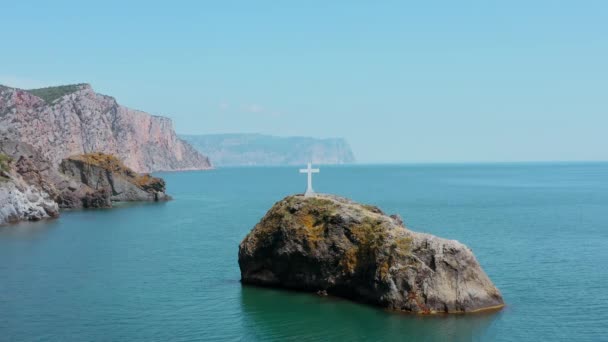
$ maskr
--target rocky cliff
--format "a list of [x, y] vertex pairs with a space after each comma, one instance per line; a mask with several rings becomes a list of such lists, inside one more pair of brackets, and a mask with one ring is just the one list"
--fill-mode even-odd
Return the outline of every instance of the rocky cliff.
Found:
[[0, 224], [10, 223], [25, 220], [31, 220], [33, 221], [58, 216], [58, 206], [47, 192], [34, 185], [28, 184], [16, 170], [14, 162], [11, 157], [0, 153]]
[[328, 195], [318, 195], [308, 198], [301, 195], [290, 196], [275, 204], [239, 245], [239, 264], [243, 283], [287, 288], [339, 296], [395, 310], [425, 314], [471, 312], [502, 307], [504, 303], [501, 294], [481, 268], [471, 250], [459, 242], [408, 230], [398, 216], [388, 216], [376, 207], [356, 203], [347, 199]]
[[281, 137], [256, 134], [215, 134], [211, 135], [182, 135], [181, 137], [193, 145], [196, 149], [209, 155], [216, 166], [265, 165], [301, 165], [311, 162], [318, 164], [347, 164], [356, 162], [354, 156], [348, 143], [343, 139], [336, 138], [320, 139], [305, 137]]
[[117, 156], [128, 167], [137, 172], [207, 169], [211, 167], [209, 159], [176, 136], [170, 119], [127, 108], [118, 104], [114, 98], [96, 93], [88, 84], [75, 85], [29, 90], [24, 90], [0, 86], [0, 137], [29, 144], [55, 167], [64, 159], [70, 156], [96, 152], [100, 152]]

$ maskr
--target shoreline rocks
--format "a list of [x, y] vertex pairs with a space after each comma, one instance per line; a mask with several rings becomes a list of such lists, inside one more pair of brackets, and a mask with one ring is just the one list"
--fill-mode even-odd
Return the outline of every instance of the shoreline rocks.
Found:
[[48, 193], [38, 187], [28, 184], [12, 167], [12, 160], [4, 154], [0, 154], [0, 224], [12, 223], [24, 220], [35, 221], [47, 218], [57, 217], [59, 214], [59, 208]]
[[505, 305], [501, 294], [482, 269], [470, 249], [457, 241], [444, 239], [428, 234], [413, 232], [405, 227], [398, 216], [389, 217], [375, 206], [364, 205], [336, 196], [319, 194], [313, 197], [299, 195], [289, 196], [275, 204], [239, 245], [239, 263], [242, 283], [327, 294], [398, 311], [424, 314], [472, 312], [500, 308]]
[[172, 198], [165, 193], [165, 183], [163, 179], [146, 174], [139, 174], [127, 167], [115, 156], [99, 153], [72, 156], [63, 160], [57, 170], [35, 150], [25, 143], [3, 140], [0, 145], [0, 225], [26, 220], [37, 220], [59, 216], [59, 209], [90, 208], [111, 208], [114, 202], [141, 201], [166, 201]]
[[209, 159], [177, 136], [171, 119], [120, 106], [114, 98], [96, 93], [89, 84], [74, 84], [63, 86], [24, 90], [0, 85], [0, 154], [11, 158], [4, 166], [5, 179], [0, 184], [0, 224], [21, 220], [35, 220], [58, 215], [57, 209], [82, 208], [103, 208], [112, 207], [112, 202], [127, 201], [163, 201], [171, 199], [165, 192], [165, 181], [140, 172], [191, 170], [203, 170], [212, 168]]

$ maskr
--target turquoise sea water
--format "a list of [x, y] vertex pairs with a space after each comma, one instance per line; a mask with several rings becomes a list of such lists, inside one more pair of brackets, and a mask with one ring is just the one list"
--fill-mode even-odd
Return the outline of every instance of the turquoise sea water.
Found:
[[399, 213], [410, 228], [458, 240], [471, 247], [484, 268], [503, 294], [508, 306], [499, 313], [428, 317], [392, 313], [338, 299], [298, 293], [241, 286], [237, 258], [238, 244], [277, 199], [305, 189], [306, 177], [293, 168], [232, 168], [201, 172], [165, 173], [169, 191], [176, 199], [168, 203], [128, 205], [113, 209], [64, 212], [59, 220], [0, 227], [0, 341], [127, 341], [265, 340], [473, 341], [608, 341], [608, 163], [569, 164], [420, 165], [325, 167], [314, 178], [316, 190], [346, 196], [358, 201], [378, 205], [388, 213]]

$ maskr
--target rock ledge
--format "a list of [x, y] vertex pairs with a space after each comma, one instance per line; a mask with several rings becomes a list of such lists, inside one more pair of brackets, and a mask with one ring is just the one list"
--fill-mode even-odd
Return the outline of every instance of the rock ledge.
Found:
[[[59, 167], [60, 172], [72, 179], [83, 183], [75, 189], [76, 197], [82, 200], [84, 207], [112, 207], [111, 202], [122, 201], [162, 201], [171, 199], [165, 192], [165, 183], [163, 179], [154, 177], [148, 174], [139, 174], [127, 167], [115, 156], [101, 153], [90, 153], [81, 155], [72, 156], [63, 160]], [[63, 201], [68, 203], [71, 196], [64, 196]], [[70, 205], [67, 207], [78, 207], [78, 205]]]

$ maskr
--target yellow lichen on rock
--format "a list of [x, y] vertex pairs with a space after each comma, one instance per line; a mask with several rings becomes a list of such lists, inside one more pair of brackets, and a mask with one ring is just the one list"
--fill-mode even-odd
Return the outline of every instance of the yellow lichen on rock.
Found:
[[114, 155], [97, 152], [93, 153], [89, 153], [71, 156], [66, 159], [74, 161], [79, 161], [85, 164], [96, 166], [116, 174], [126, 177], [134, 184], [142, 188], [154, 188], [159, 181], [159, 178], [153, 177], [149, 174], [139, 174], [130, 169], [129, 167], [125, 166], [123, 162]]
[[389, 279], [389, 272], [390, 266], [388, 261], [386, 260], [380, 264], [377, 271], [379, 275], [381, 280], [385, 281]]
[[0, 153], [0, 181], [8, 179], [8, 173], [10, 170], [10, 163], [12, 162], [12, 158], [4, 154]]
[[88, 153], [84, 154], [71, 156], [67, 159], [71, 160], [80, 161], [86, 164], [97, 166], [109, 171], [115, 172], [119, 172], [132, 171], [123, 164], [119, 159], [114, 156], [109, 154], [99, 153]]
[[348, 249], [344, 252], [342, 259], [340, 260], [340, 264], [348, 273], [353, 274], [355, 271], [358, 263], [358, 259], [357, 257], [358, 253], [358, 249], [357, 247], [353, 247]]
[[299, 223], [308, 229], [313, 229], [314, 227], [315, 219], [308, 213], [302, 215], [298, 215], [297, 219], [298, 223]]
[[157, 201], [171, 199], [165, 193], [165, 183], [163, 179], [146, 174], [138, 174], [125, 165], [120, 159], [113, 155], [101, 153], [88, 153], [69, 157], [63, 160], [59, 167], [60, 171], [65, 175], [81, 182], [91, 189], [84, 192], [90, 193], [94, 192], [99, 193], [99, 200], [95, 200], [93, 204], [86, 204], [85, 207], [111, 206], [110, 201]]

